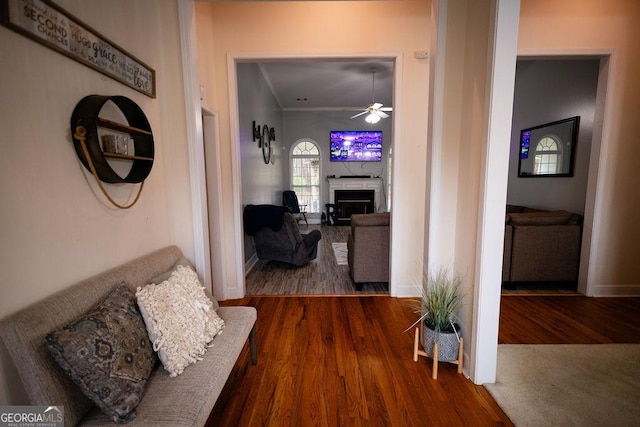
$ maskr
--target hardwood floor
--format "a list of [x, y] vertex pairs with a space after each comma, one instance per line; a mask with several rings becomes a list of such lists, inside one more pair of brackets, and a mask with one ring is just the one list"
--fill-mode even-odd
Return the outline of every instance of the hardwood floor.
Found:
[[[247, 276], [247, 298], [224, 302], [220, 305], [251, 305], [258, 309], [256, 328], [258, 348], [258, 365], [251, 365], [247, 346], [239, 359], [208, 420], [207, 426], [460, 426], [509, 426], [513, 425], [484, 387], [475, 385], [457, 372], [454, 364], [440, 363], [438, 380], [432, 380], [430, 359], [421, 358], [417, 363], [412, 360], [413, 333], [404, 331], [416, 318], [409, 300], [388, 297], [388, 289], [365, 288], [365, 295], [359, 298], [339, 297], [356, 294], [346, 267], [335, 264], [331, 241], [346, 241], [348, 227], [324, 227], [317, 261], [304, 268], [294, 269], [282, 264], [263, 262]], [[525, 296], [504, 294], [501, 299], [499, 344], [640, 343], [640, 298], [588, 298], [574, 294]]]
[[246, 348], [237, 363], [209, 419], [208, 426], [398, 426], [513, 425], [482, 386], [476, 386], [456, 371], [456, 364], [440, 363], [438, 380], [432, 380], [430, 362], [425, 358], [412, 362], [413, 331], [403, 332], [416, 319], [408, 300], [381, 296], [359, 297], [252, 297], [226, 302], [222, 305], [248, 305], [257, 307], [258, 317], [256, 328], [258, 348], [258, 365], [251, 366]]
[[308, 225], [300, 224], [301, 233], [307, 233], [311, 230], [316, 229], [321, 230], [322, 238], [319, 243], [317, 259], [305, 266], [297, 268], [282, 262], [261, 260], [255, 265], [247, 275], [245, 279], [247, 295], [351, 295], [374, 294], [389, 294], [388, 283], [364, 283], [362, 292], [357, 292], [349, 274], [349, 265], [337, 265], [332, 246], [333, 242], [347, 242], [350, 226], [334, 226]]
[[504, 295], [501, 299], [501, 308], [499, 338], [499, 343], [510, 344], [573, 344], [640, 343], [640, 298], [590, 298], [577, 295], [555, 296], [526, 296]]
[[[403, 331], [416, 319], [410, 301], [386, 296], [364, 296], [360, 298], [330, 297], [272, 297], [248, 297], [224, 302], [221, 305], [251, 305], [258, 309], [256, 329], [258, 348], [258, 365], [250, 365], [248, 347], [243, 351], [208, 421], [208, 426], [454, 426], [513, 425], [486, 390], [457, 373], [455, 364], [440, 363], [438, 380], [431, 380], [430, 360], [422, 358], [417, 362], [412, 361], [413, 333]], [[502, 296], [499, 343], [600, 343], [621, 342], [640, 343], [640, 298], [590, 298], [575, 296]]]

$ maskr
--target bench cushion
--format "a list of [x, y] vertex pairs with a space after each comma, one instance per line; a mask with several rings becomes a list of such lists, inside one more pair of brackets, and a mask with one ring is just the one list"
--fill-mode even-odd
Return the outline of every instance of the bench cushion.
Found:
[[[50, 331], [61, 328], [92, 308], [106, 297], [118, 284], [125, 282], [131, 290], [150, 283], [153, 278], [171, 270], [183, 255], [178, 248], [171, 246], [146, 255], [85, 280], [46, 298], [3, 320], [0, 324], [0, 334], [17, 368], [32, 405], [44, 406], [53, 405], [64, 405], [65, 425], [114, 426], [113, 421], [92, 403], [60, 368], [46, 348], [44, 338]], [[224, 333], [214, 339], [212, 347], [207, 350], [202, 360], [189, 367], [182, 375], [172, 378], [159, 364], [147, 381], [141, 401], [136, 410], [137, 417], [127, 425], [132, 427], [145, 426], [201, 426], [205, 424], [255, 324], [258, 312], [252, 307], [221, 307], [218, 313], [225, 323]]]
[[170, 270], [182, 255], [178, 247], [172, 246], [151, 253], [82, 281], [42, 300], [37, 302], [0, 322], [0, 334], [19, 373], [31, 404], [41, 406], [64, 405], [65, 425], [77, 425], [80, 419], [95, 406], [81, 391], [57, 364], [45, 346], [45, 335], [70, 323], [82, 314], [87, 312], [101, 301], [118, 285], [125, 282], [133, 292], [139, 286], [145, 285], [150, 279]]
[[[167, 371], [160, 365], [152, 374], [147, 383], [143, 397], [136, 411], [138, 416], [126, 427], [175, 427], [204, 426], [235, 364], [245, 345], [250, 332], [257, 318], [257, 312], [254, 307], [234, 306], [232, 307], [220, 307], [219, 314], [224, 320], [226, 325], [223, 333], [215, 338], [212, 347], [208, 349], [202, 360], [189, 367], [178, 377], [170, 377]], [[80, 426], [92, 427], [113, 425], [107, 416], [97, 411], [93, 411], [81, 421]]]

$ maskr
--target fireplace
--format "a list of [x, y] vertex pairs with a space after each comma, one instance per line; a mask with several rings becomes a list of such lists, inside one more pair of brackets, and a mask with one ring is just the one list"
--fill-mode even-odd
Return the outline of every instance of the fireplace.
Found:
[[334, 224], [348, 225], [352, 214], [384, 212], [386, 208], [383, 190], [383, 180], [379, 178], [343, 177], [338, 178], [328, 177], [327, 180], [329, 184], [329, 202], [327, 205], [327, 219]]
[[336, 219], [338, 225], [349, 225], [351, 215], [356, 214], [363, 214], [375, 212], [375, 190], [335, 190], [334, 194]]

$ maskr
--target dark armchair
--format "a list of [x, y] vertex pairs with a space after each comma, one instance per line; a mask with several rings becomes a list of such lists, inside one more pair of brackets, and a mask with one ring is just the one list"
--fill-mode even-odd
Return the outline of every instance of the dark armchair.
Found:
[[318, 241], [322, 238], [320, 231], [314, 230], [307, 234], [301, 234], [296, 220], [286, 207], [271, 205], [247, 205], [244, 210], [244, 224], [245, 232], [253, 238], [258, 258], [263, 259], [277, 260], [297, 266], [302, 266], [316, 258]]
[[298, 221], [302, 218], [308, 226], [308, 222], [306, 216], [306, 209], [307, 205], [300, 205], [297, 196], [295, 192], [291, 190], [287, 190], [283, 192], [283, 205], [289, 209], [289, 211], [295, 215], [298, 215]]

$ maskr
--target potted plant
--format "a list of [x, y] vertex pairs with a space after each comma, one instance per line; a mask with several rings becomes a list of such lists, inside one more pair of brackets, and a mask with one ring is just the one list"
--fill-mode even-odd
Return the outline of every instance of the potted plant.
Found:
[[[450, 275], [448, 269], [440, 268], [434, 273], [430, 272], [425, 274], [422, 285], [419, 312], [421, 316], [412, 326], [422, 322], [422, 336], [424, 350], [428, 356], [440, 361], [451, 362], [459, 359], [459, 351], [461, 339], [459, 331], [459, 327], [456, 323], [456, 311], [460, 303], [461, 298], [459, 291], [462, 284], [462, 279], [458, 274]], [[434, 358], [434, 343], [438, 344], [438, 355]]]

